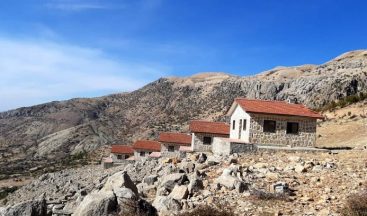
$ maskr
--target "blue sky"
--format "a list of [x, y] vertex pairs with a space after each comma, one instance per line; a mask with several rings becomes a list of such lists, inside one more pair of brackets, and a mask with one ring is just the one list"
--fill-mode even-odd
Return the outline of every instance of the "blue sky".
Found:
[[56, 100], [61, 100], [76, 97], [90, 97], [125, 91], [132, 91], [160, 77], [169, 76], [188, 76], [199, 72], [218, 71], [244, 76], [250, 75], [279, 66], [288, 66], [306, 64], [321, 64], [346, 51], [366, 48], [367, 19], [364, 12], [367, 5], [364, 1], [316, 0], [259, 0], [255, 1], [237, 0], [227, 1], [219, 0], [53, 0], [1, 0], [0, 7], [0, 111]]

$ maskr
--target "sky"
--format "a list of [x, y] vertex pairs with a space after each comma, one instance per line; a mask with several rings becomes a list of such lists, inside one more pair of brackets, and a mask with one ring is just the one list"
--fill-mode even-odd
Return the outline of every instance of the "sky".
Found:
[[367, 2], [352, 0], [233, 0], [229, 1], [221, 0], [0, 0], [0, 111], [52, 101], [69, 99], [76, 97], [95, 97], [120, 92], [133, 91], [161, 77], [174, 76], [188, 76], [202, 72], [224, 72], [242, 76], [249, 76], [279, 66], [290, 66], [306, 64], [321, 64], [347, 51], [367, 48], [367, 20], [365, 13]]

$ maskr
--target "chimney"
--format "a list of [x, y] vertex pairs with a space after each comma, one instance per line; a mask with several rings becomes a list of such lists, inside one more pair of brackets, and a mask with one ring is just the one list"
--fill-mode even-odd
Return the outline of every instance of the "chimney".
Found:
[[297, 98], [293, 97], [289, 97], [287, 100], [287, 103], [292, 104], [297, 104], [298, 102]]

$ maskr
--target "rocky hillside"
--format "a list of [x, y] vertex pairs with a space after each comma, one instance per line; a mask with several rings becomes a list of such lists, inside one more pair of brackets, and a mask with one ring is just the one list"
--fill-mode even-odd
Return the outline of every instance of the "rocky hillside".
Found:
[[128, 144], [139, 138], [155, 138], [160, 131], [177, 130], [186, 130], [188, 121], [192, 119], [209, 119], [216, 120], [221, 119], [235, 97], [241, 97], [282, 100], [293, 98], [313, 108], [318, 108], [333, 100], [367, 90], [367, 50], [359, 50], [344, 54], [322, 65], [309, 65], [297, 67], [279, 67], [252, 77], [239, 77], [221, 73], [212, 73], [200, 74], [185, 78], [173, 77], [160, 79], [140, 89], [130, 93], [118, 94], [92, 99], [74, 99], [67, 101], [49, 103], [0, 113], [0, 173], [20, 172], [33, 166], [67, 156], [71, 153], [84, 151], [88, 152], [106, 144], [119, 143]]

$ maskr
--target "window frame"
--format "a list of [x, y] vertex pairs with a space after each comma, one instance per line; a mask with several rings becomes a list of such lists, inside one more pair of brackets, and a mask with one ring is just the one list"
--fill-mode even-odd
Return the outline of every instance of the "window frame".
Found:
[[[203, 144], [206, 145], [211, 145], [213, 140], [213, 138], [209, 136], [204, 136], [203, 139]], [[210, 142], [207, 142], [204, 140], [209, 139], [210, 139]]]
[[170, 152], [175, 152], [175, 147], [173, 145], [169, 145], [167, 148], [167, 151]]
[[243, 119], [243, 126], [242, 130], [245, 131], [247, 130], [247, 119]]
[[140, 158], [141, 157], [145, 157], [146, 153], [147, 152], [141, 151], [139, 153]]
[[[297, 135], [299, 134], [299, 122], [287, 122], [286, 134], [290, 134]], [[296, 132], [293, 132], [293, 129], [295, 129], [291, 126], [296, 125], [297, 125], [296, 128]]]
[[117, 157], [118, 160], [122, 160], [123, 158], [121, 154], [118, 154]]
[[[264, 120], [263, 125], [263, 132], [266, 133], [276, 133], [276, 129], [277, 123], [275, 120]], [[274, 125], [272, 129], [270, 131], [269, 127], [269, 123], [274, 123]]]
[[232, 130], [235, 130], [235, 126], [236, 120], [233, 120], [232, 123]]

